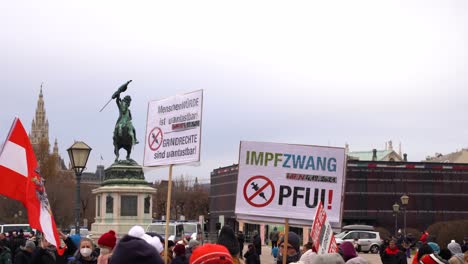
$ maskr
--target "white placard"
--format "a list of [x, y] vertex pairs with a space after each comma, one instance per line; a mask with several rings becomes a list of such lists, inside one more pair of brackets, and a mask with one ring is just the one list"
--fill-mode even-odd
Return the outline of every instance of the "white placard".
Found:
[[343, 186], [345, 179], [345, 149], [341, 148], [316, 146], [242, 141], [240, 145], [239, 171], [235, 212], [238, 219], [247, 221], [283, 222], [286, 217], [293, 224], [301, 224], [310, 225], [319, 202], [322, 201], [330, 222], [334, 226], [341, 225]]
[[144, 157], [143, 166], [158, 166], [174, 164], [179, 164], [200, 161], [201, 133], [203, 89], [189, 93], [175, 96], [161, 100], [149, 102], [148, 111]]

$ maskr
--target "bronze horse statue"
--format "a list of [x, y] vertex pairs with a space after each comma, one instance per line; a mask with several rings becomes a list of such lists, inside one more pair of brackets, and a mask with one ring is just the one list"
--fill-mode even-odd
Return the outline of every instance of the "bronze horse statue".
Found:
[[135, 133], [135, 129], [132, 123], [132, 118], [130, 110], [131, 97], [127, 95], [122, 100], [119, 94], [127, 90], [127, 87], [131, 80], [124, 84], [113, 94], [112, 99], [116, 99], [116, 103], [119, 110], [119, 117], [116, 123], [113, 135], [114, 152], [116, 156], [115, 160], [116, 164], [119, 160], [119, 151], [122, 147], [128, 152], [126, 157], [127, 161], [134, 162], [130, 157], [131, 152], [133, 145], [138, 144]]

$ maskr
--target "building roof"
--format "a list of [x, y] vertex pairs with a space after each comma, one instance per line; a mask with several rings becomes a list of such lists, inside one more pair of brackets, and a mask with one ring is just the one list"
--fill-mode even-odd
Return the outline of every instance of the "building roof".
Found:
[[468, 149], [461, 149], [463, 150], [444, 155], [440, 154], [436, 154], [434, 157], [430, 157], [426, 158], [426, 161], [434, 162], [449, 163], [468, 163]]
[[[373, 153], [372, 149], [371, 151], [361, 151], [349, 152], [348, 155], [354, 159], [360, 160], [363, 161], [372, 161]], [[385, 157], [386, 157], [393, 152], [395, 152], [392, 150], [377, 150], [377, 161], [381, 161], [385, 159]]]

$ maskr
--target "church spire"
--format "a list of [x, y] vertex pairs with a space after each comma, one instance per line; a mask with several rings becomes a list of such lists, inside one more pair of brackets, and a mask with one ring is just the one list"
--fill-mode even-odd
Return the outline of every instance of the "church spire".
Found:
[[55, 140], [53, 150], [53, 155], [57, 156], [57, 157], [59, 156], [58, 149], [58, 145], [57, 138], [55, 138]]
[[39, 97], [37, 103], [36, 111], [35, 116], [32, 121], [32, 124], [30, 134], [30, 139], [33, 147], [37, 147], [41, 142], [45, 141], [49, 142], [49, 126], [44, 105], [43, 92], [43, 84], [41, 84], [40, 89]]

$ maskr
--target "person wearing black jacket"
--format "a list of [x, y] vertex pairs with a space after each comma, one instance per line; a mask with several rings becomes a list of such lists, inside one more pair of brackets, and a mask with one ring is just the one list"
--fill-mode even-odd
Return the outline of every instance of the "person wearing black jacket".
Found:
[[240, 252], [239, 257], [242, 258], [243, 256], [243, 251], [245, 239], [245, 236], [241, 230], [239, 230], [237, 236], [238, 241], [240, 249]]
[[21, 228], [18, 233], [15, 235], [11, 241], [11, 246], [10, 248], [12, 253], [15, 254], [20, 250], [20, 247], [24, 246], [26, 242], [26, 237], [25, 239], [23, 231]]
[[36, 246], [33, 241], [27, 241], [25, 245], [26, 246], [20, 246], [20, 247], [17, 251], [14, 258], [14, 264], [29, 264], [32, 258], [32, 255], [36, 247]]
[[396, 244], [396, 240], [392, 239], [389, 243], [388, 247], [387, 247], [380, 251], [380, 255], [382, 263], [385, 264], [407, 264], [406, 255], [405, 253], [400, 250], [399, 249]]
[[260, 264], [260, 259], [258, 254], [256, 253], [255, 248], [253, 245], [254, 244], [249, 244], [248, 247], [248, 251], [244, 254], [245, 262], [247, 264]]
[[254, 231], [253, 241], [253, 245], [255, 248], [256, 252], [260, 257], [262, 248], [261, 242], [261, 239], [257, 231]]
[[33, 254], [30, 264], [57, 264], [58, 262], [58, 256], [57, 251], [54, 245], [50, 244], [48, 241], [43, 238], [39, 241], [40, 245], [40, 246]]

